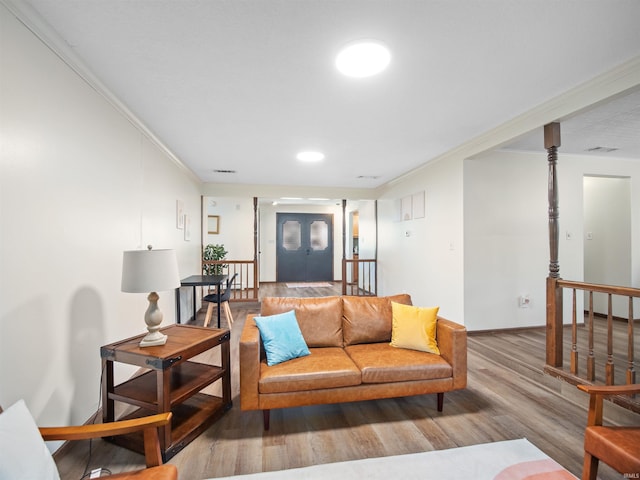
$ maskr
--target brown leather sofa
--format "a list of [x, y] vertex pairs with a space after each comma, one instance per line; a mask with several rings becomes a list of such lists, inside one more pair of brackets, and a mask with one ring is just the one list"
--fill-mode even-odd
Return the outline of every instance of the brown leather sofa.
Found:
[[377, 399], [436, 393], [438, 411], [442, 411], [444, 392], [465, 388], [467, 372], [467, 340], [465, 327], [441, 317], [437, 318], [436, 337], [441, 355], [389, 346], [392, 329], [391, 301], [411, 305], [410, 295], [402, 294], [389, 297], [366, 297], [342, 296], [307, 298], [268, 297], [262, 300], [261, 315], [266, 316], [295, 310], [297, 321], [311, 354], [271, 366], [267, 365], [259, 332], [252, 315], [248, 316], [241, 335], [239, 351], [240, 377], [240, 401], [242, 410], [262, 410], [264, 415], [264, 429], [269, 430], [269, 409]]

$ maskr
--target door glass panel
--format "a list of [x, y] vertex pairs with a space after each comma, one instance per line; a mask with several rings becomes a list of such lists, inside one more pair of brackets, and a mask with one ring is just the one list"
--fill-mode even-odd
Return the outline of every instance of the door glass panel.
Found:
[[328, 246], [328, 226], [326, 222], [322, 221], [313, 221], [310, 226], [310, 243], [312, 250], [316, 251], [321, 250], [325, 250]]
[[283, 225], [283, 248], [287, 250], [298, 250], [301, 246], [301, 226], [300, 222], [296, 221], [286, 221]]

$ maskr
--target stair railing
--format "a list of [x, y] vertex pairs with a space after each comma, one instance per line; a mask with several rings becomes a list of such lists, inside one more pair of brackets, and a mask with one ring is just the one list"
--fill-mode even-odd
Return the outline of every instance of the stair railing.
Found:
[[[634, 299], [640, 297], [640, 289], [627, 287], [605, 285], [565, 280], [549, 277], [547, 284], [547, 353], [545, 371], [550, 374], [561, 378], [573, 384], [585, 384], [602, 383], [608, 385], [616, 385], [616, 367], [624, 372], [622, 384], [636, 384], [635, 355], [635, 336]], [[566, 324], [563, 318], [565, 292], [570, 292], [571, 308], [571, 322]], [[626, 304], [626, 317], [614, 315], [614, 301], [620, 297]], [[628, 397], [615, 402], [640, 413], [640, 405]], [[597, 295], [606, 299], [606, 312], [598, 311], [594, 300]], [[565, 362], [563, 353], [566, 347], [570, 349], [568, 362]]]
[[238, 275], [235, 280], [233, 285], [231, 286], [232, 290], [230, 301], [234, 302], [245, 301], [249, 302], [254, 301], [258, 301], [258, 270], [257, 261], [251, 260], [231, 260], [226, 259], [222, 260], [203, 261], [201, 265], [222, 265], [224, 273], [231, 277], [237, 273]]
[[377, 296], [377, 263], [375, 259], [358, 259], [343, 259], [342, 264], [342, 295], [367, 296]]

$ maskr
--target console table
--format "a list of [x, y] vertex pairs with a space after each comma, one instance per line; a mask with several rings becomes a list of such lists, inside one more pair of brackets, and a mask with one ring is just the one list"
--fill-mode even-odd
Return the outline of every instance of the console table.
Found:
[[[183, 325], [171, 325], [160, 330], [169, 337], [165, 345], [140, 348], [138, 344], [145, 334], [102, 346], [100, 351], [103, 369], [102, 391], [103, 407], [103, 422], [115, 421], [115, 402], [120, 401], [139, 408], [121, 419], [127, 419], [158, 413], [173, 411], [172, 423], [160, 429], [161, 450], [164, 462], [171, 458], [231, 408], [231, 399], [229, 330]], [[148, 370], [118, 385], [114, 385], [114, 361], [141, 367]], [[112, 437], [109, 441], [144, 454], [142, 439], [142, 435]], [[193, 357], [216, 347], [220, 348], [221, 366], [192, 361]], [[201, 390], [217, 381], [221, 382], [222, 396], [204, 394]]]
[[[181, 287], [193, 287], [193, 320], [195, 321], [197, 315], [196, 300], [196, 286], [215, 286], [218, 297], [217, 310], [218, 328], [220, 328], [221, 304], [220, 300], [222, 284], [228, 279], [228, 275], [192, 275], [181, 280]], [[176, 290], [176, 322], [181, 324], [180, 297], [180, 286]]]

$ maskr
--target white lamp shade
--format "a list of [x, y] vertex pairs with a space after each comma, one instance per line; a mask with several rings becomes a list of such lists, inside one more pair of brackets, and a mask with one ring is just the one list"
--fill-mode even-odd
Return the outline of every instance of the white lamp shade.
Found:
[[121, 291], [133, 293], [145, 293], [171, 290], [180, 286], [180, 282], [175, 251], [171, 249], [159, 249], [157, 250], [145, 250], [125, 251], [123, 254], [123, 261]]

